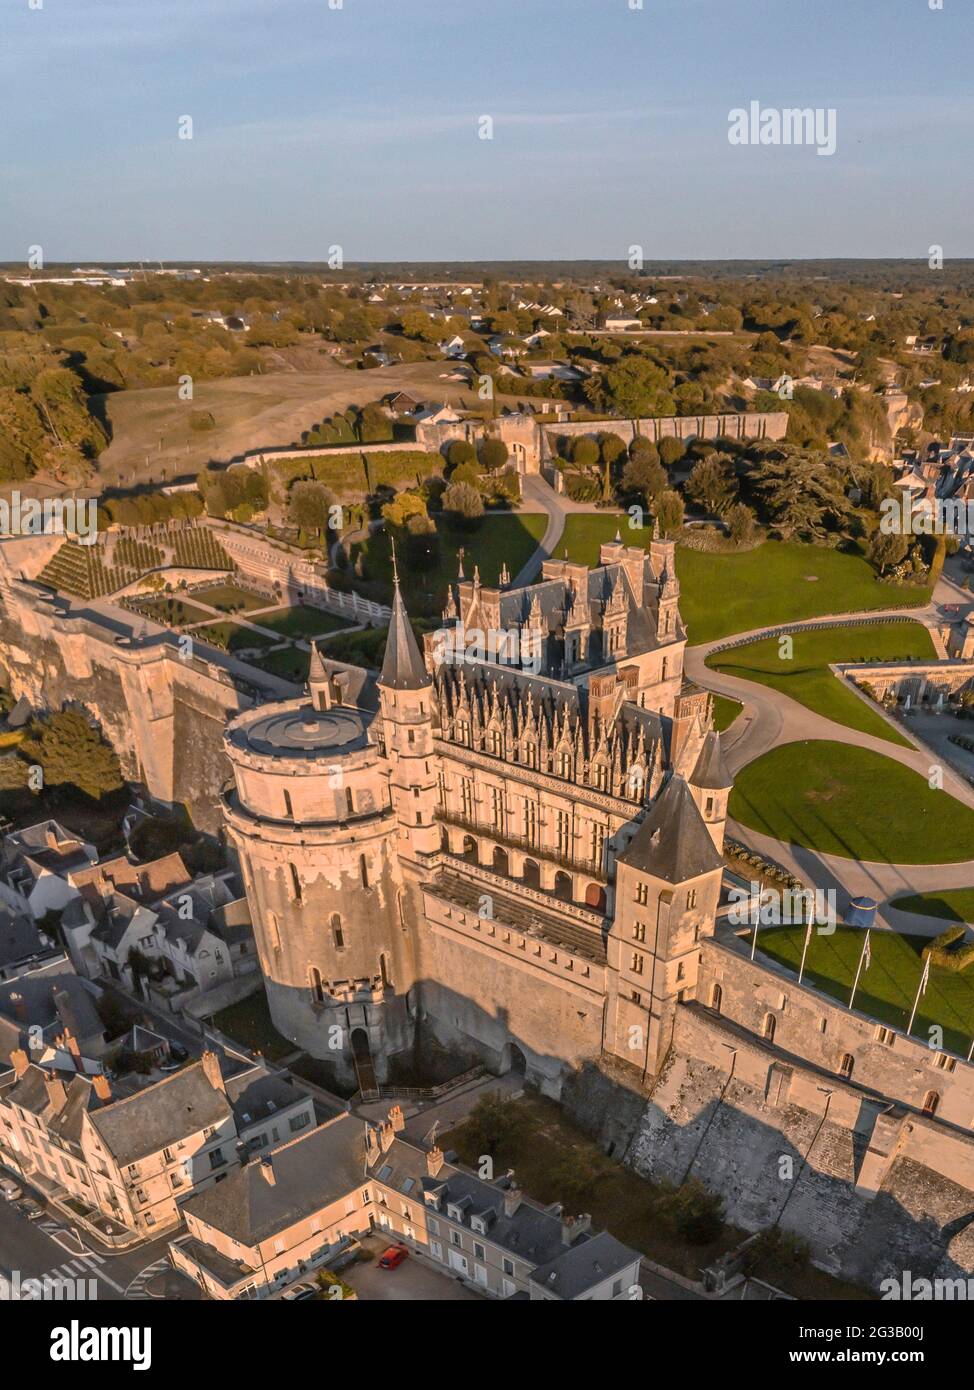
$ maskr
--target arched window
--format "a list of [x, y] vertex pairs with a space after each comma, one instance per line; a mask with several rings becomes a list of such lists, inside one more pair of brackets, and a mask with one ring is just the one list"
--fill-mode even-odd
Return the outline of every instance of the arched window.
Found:
[[347, 814], [352, 815], [354, 812], [354, 801], [352, 788], [348, 787], [345, 789], [346, 803], [346, 810]]
[[559, 756], [559, 775], [564, 778], [568, 778], [571, 773], [571, 756], [568, 752], [563, 750]]
[[680, 961], [677, 967], [677, 980], [681, 981], [685, 979], [685, 966], [684, 962]]
[[360, 853], [359, 860], [359, 868], [362, 888], [369, 889], [369, 884], [368, 868], [365, 855]]
[[291, 799], [289, 791], [285, 787], [283, 794], [286, 815], [293, 820], [293, 811]]
[[300, 902], [302, 898], [301, 884], [296, 866], [292, 862], [289, 865], [293, 894], [296, 901]]
[[719, 1014], [721, 1010], [722, 1000], [722, 989], [720, 984], [715, 982], [712, 987], [710, 1005], [714, 1012]]
[[491, 751], [494, 756], [501, 756], [503, 753], [503, 737], [501, 731], [494, 729], [491, 734]]
[[337, 913], [333, 913], [330, 919], [334, 942], [336, 949], [340, 950], [344, 948], [345, 944], [341, 916]]
[[776, 1017], [770, 1013], [765, 1016], [763, 1027], [763, 1037], [770, 1042], [774, 1041], [776, 1029]]
[[940, 1100], [939, 1094], [935, 1091], [929, 1091], [925, 1096], [922, 1109], [924, 1114], [931, 1116], [935, 1115], [939, 1106]]
[[314, 1001], [320, 1003], [324, 1002], [324, 994], [320, 972], [316, 967], [310, 967], [309, 974], [312, 997]]
[[687, 909], [689, 910], [695, 908], [697, 900], [697, 889], [690, 889], [687, 893]]
[[537, 748], [535, 744], [530, 742], [525, 744], [524, 751], [524, 760], [526, 765], [532, 767], [536, 767], [537, 753]]
[[846, 1053], [842, 1058], [839, 1069], [839, 1074], [843, 1077], [847, 1079], [851, 1078], [854, 1067], [854, 1058], [852, 1054]]

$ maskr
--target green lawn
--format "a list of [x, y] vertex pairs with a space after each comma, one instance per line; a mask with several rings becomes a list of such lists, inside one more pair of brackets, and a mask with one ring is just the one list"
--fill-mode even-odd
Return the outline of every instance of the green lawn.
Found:
[[230, 1038], [262, 1054], [271, 1061], [278, 1061], [295, 1050], [295, 1045], [281, 1036], [274, 1027], [270, 1016], [265, 992], [262, 988], [250, 996], [216, 1013], [211, 1020], [215, 1027]]
[[[676, 568], [681, 587], [681, 612], [691, 644], [704, 644], [728, 635], [805, 618], [856, 611], [921, 605], [929, 601], [929, 589], [896, 587], [879, 581], [871, 565], [862, 556], [793, 542], [768, 541], [754, 549], [736, 553], [710, 553], [678, 547]], [[591, 565], [597, 564], [600, 544], [613, 539], [618, 529], [625, 544], [650, 546], [651, 528], [629, 530], [627, 517], [601, 513], [568, 515], [558, 554], [567, 546], [570, 559]]]
[[714, 727], [719, 733], [730, 727], [739, 715], [743, 707], [741, 703], [733, 699], [717, 694], [712, 694], [713, 706], [713, 719]]
[[[872, 932], [870, 940], [871, 963], [861, 976], [855, 999], [855, 1008], [903, 1031], [907, 1026], [923, 968], [920, 952], [930, 938], [907, 936], [885, 930]], [[954, 973], [932, 965], [927, 988], [918, 1009], [912, 1035], [925, 1040], [932, 1025], [941, 1025], [946, 1049], [966, 1057], [974, 1031], [974, 969]], [[803, 980], [847, 1005], [864, 941], [861, 929], [839, 927], [833, 935], [812, 933]], [[757, 950], [798, 973], [805, 934], [803, 926], [759, 928]]]
[[292, 645], [252, 659], [253, 665], [266, 672], [303, 685], [307, 680], [310, 662], [310, 653]]
[[278, 608], [251, 620], [262, 626], [269, 628], [283, 636], [309, 638], [339, 631], [351, 625], [348, 621], [316, 607], [304, 605]]
[[197, 593], [198, 599], [223, 612], [230, 613], [242, 611], [247, 612], [268, 606], [271, 601], [264, 596], [256, 594], [237, 585], [226, 583], [202, 590]]
[[936, 657], [928, 629], [910, 619], [878, 626], [848, 628], [836, 627], [792, 634], [792, 659], [782, 659], [779, 638], [764, 639], [711, 657], [707, 664], [713, 669], [766, 685], [791, 697], [808, 708], [839, 723], [909, 748], [910, 742], [887, 723], [882, 716], [829, 670], [829, 663]]
[[871, 750], [829, 741], [803, 741], [777, 747], [739, 771], [729, 802], [729, 816], [750, 828], [789, 843], [848, 858], [891, 863], [949, 863], [969, 859], [974, 838], [974, 811], [942, 791], [932, 790], [921, 776], [904, 766]]
[[940, 918], [952, 923], [974, 923], [974, 887], [965, 889], [943, 890], [933, 893], [905, 895], [893, 900], [891, 905], [904, 912]]
[[221, 650], [233, 653], [242, 650], [254, 648], [266, 648], [274, 644], [275, 639], [231, 621], [221, 621], [191, 629], [190, 635], [196, 640], [209, 643]]
[[183, 599], [167, 597], [152, 600], [149, 602], [139, 601], [140, 610], [150, 619], [169, 627], [181, 627], [200, 622], [213, 616], [208, 611]]
[[[438, 518], [439, 554], [436, 565], [419, 573], [400, 562], [400, 575], [407, 604], [413, 612], [438, 613], [445, 602], [448, 584], [456, 578], [458, 550], [463, 548], [465, 575], [470, 578], [477, 564], [483, 584], [496, 584], [505, 560], [513, 578], [534, 552], [546, 529], [547, 516], [539, 513], [515, 514], [506, 513], [487, 513], [477, 529], [467, 531], [452, 527], [442, 518]], [[391, 597], [392, 579], [389, 535], [380, 530], [353, 548], [353, 560], [362, 557], [367, 578], [379, 582], [385, 602]]]

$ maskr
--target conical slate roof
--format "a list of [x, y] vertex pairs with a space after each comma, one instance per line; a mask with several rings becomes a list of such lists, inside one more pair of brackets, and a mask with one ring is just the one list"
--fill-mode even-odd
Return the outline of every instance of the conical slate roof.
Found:
[[639, 827], [626, 850], [617, 857], [620, 862], [674, 884], [692, 879], [722, 866], [723, 862], [685, 780], [677, 775], [673, 775]]
[[401, 596], [398, 580], [396, 577], [392, 613], [379, 683], [383, 687], [399, 690], [414, 690], [423, 688], [432, 682], [426, 669]]
[[728, 770], [723, 755], [719, 733], [712, 730], [706, 736], [693, 772], [689, 779], [692, 786], [699, 789], [716, 790], [727, 790], [733, 785], [733, 779]]
[[311, 652], [308, 680], [309, 685], [315, 682], [327, 682], [329, 678], [321, 655], [315, 642], [313, 640], [310, 644]]

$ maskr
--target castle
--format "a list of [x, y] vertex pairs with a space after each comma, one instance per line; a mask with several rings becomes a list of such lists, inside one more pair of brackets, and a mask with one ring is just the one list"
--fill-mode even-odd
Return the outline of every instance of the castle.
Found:
[[548, 559], [539, 582], [521, 589], [461, 578], [450, 594], [442, 628], [426, 636], [421, 654], [397, 584], [376, 709], [348, 700], [345, 672], [314, 654], [307, 699], [257, 706], [230, 720], [224, 741], [235, 780], [224, 809], [250, 898], [272, 1016], [279, 1032], [334, 1066], [346, 1083], [365, 1073], [386, 1082], [392, 1058], [431, 1043], [505, 1071], [515, 1064], [552, 1096], [580, 1062], [610, 1053], [648, 1073], [657, 1065], [676, 999], [694, 995], [701, 939], [712, 932], [722, 876], [721, 851], [730, 783], [710, 721], [709, 696], [683, 684], [683, 632], [672, 543], [655, 537], [649, 548], [603, 545], [597, 568]]

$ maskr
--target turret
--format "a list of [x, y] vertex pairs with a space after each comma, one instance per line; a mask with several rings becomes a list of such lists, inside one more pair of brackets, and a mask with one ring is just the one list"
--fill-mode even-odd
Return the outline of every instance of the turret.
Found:
[[711, 730], [706, 736], [697, 761], [688, 781], [695, 802], [709, 830], [717, 850], [722, 852], [729, 795], [733, 782], [724, 759], [719, 733]]
[[401, 833], [401, 853], [407, 858], [436, 852], [439, 846], [439, 830], [435, 820], [437, 793], [432, 723], [433, 682], [424, 664], [401, 594], [395, 556], [393, 551], [394, 598], [386, 648], [378, 684], [386, 756], [391, 766], [390, 791]]

